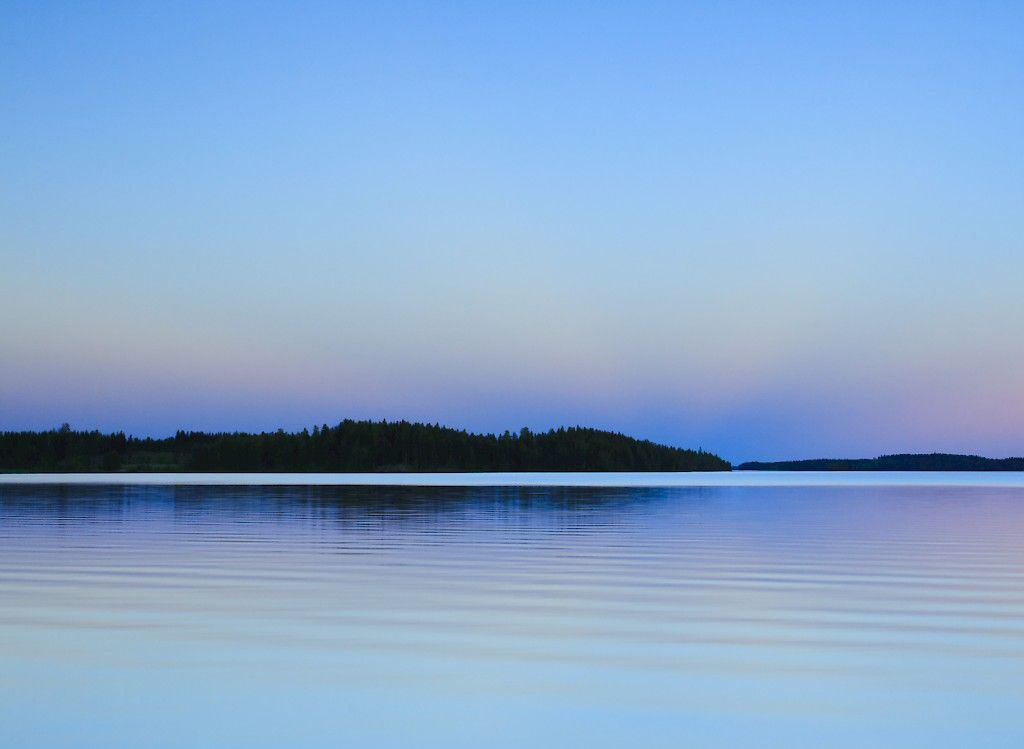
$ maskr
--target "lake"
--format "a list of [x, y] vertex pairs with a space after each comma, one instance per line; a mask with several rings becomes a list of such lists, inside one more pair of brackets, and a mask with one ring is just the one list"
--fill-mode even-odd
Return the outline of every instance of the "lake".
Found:
[[1022, 474], [729, 474], [388, 477], [91, 476], [0, 477], [0, 747], [685, 747], [1021, 747], [1024, 742], [1024, 482]]

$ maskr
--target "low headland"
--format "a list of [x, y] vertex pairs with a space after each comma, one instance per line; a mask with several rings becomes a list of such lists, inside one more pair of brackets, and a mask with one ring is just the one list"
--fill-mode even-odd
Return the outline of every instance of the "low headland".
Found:
[[1024, 458], [1016, 457], [997, 459], [978, 456], [941, 453], [925, 454], [898, 454], [862, 459], [819, 459], [766, 462], [746, 462], [737, 466], [737, 470], [766, 471], [1024, 471]]
[[528, 429], [500, 434], [477, 434], [438, 425], [400, 421], [344, 421], [332, 427], [327, 424], [298, 432], [212, 433], [178, 431], [172, 438], [130, 437], [123, 432], [77, 431], [65, 425], [56, 430], [32, 432], [0, 432], [0, 472], [278, 472], [282, 473], [421, 472], [614, 471], [730, 471], [731, 463], [711, 453], [668, 446], [592, 428], [572, 427], [534, 433]]

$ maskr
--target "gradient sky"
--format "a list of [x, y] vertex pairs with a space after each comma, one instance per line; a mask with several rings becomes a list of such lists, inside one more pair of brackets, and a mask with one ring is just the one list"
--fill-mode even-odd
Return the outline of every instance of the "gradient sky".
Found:
[[288, 429], [348, 418], [410, 418], [487, 431], [581, 423], [717, 452], [732, 460], [939, 450], [1024, 455], [1024, 4], [1018, 2], [818, 3], [177, 3], [4, 2], [0, 19], [0, 428], [94, 427], [160, 435], [177, 429]]

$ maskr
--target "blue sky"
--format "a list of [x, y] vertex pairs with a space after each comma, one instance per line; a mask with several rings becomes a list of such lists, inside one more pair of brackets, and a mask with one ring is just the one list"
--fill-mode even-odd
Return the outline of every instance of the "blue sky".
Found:
[[931, 450], [1024, 454], [1024, 148], [1024, 6], [1018, 3], [237, 3], [110, 4], [6, 3], [0, 9], [0, 353], [0, 428], [39, 428], [61, 423], [162, 435], [175, 429], [294, 428], [351, 417], [423, 419], [484, 431], [583, 423], [717, 451], [733, 460]]

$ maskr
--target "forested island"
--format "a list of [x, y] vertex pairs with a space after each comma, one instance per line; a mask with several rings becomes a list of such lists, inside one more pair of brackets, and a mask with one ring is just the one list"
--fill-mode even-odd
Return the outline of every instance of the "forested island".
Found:
[[36, 432], [0, 432], [0, 471], [9, 472], [438, 472], [509, 471], [730, 471], [728, 461], [705, 451], [676, 448], [597, 429], [572, 427], [536, 433], [526, 429], [499, 435], [480, 434], [424, 423], [346, 420], [332, 427], [327, 424], [298, 432], [212, 433], [178, 431], [172, 438], [130, 437], [123, 432], [75, 431], [66, 424], [55, 430]]
[[940, 453], [925, 454], [898, 454], [862, 459], [820, 459], [767, 462], [747, 462], [739, 465], [737, 470], [783, 471], [1024, 471], [1024, 458], [1017, 457], [1013, 458], [996, 459], [977, 456]]

